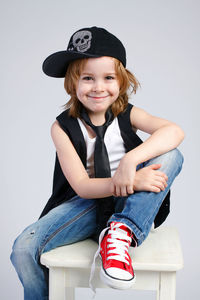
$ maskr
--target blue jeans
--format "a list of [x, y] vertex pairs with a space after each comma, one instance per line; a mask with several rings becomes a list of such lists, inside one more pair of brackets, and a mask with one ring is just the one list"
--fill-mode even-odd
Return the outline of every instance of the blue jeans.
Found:
[[[48, 300], [48, 281], [46, 275], [46, 268], [40, 265], [40, 258], [41, 254], [59, 246], [74, 243], [90, 237], [95, 234], [97, 226], [96, 221], [96, 201], [92, 199], [83, 199], [78, 196], [76, 196], [53, 209], [46, 215], [25, 229], [14, 242], [13, 249], [11, 256], [11, 260], [16, 270], [24, 288], [24, 300]], [[141, 192], [135, 193], [126, 197], [115, 197], [116, 211], [109, 220], [109, 222], [114, 221], [122, 222], [131, 228], [137, 239], [138, 245], [142, 243], [149, 233], [155, 217], [173, 181], [180, 171], [182, 167], [183, 157], [176, 148], [143, 164], [145, 166], [157, 163], [162, 165], [160, 169], [168, 176], [168, 185], [165, 190], [158, 193], [148, 192]]]

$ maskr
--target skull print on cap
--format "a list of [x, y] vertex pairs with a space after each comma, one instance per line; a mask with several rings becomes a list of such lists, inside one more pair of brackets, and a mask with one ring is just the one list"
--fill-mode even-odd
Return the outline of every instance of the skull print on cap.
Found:
[[74, 51], [83, 52], [87, 51], [90, 47], [91, 45], [92, 33], [89, 31], [83, 31], [76, 32], [72, 38], [72, 45], [71, 43], [67, 51]]

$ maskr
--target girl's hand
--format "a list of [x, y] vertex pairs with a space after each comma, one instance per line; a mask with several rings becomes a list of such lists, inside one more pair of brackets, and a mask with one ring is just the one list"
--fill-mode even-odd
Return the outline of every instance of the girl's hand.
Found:
[[153, 164], [151, 165], [143, 168], [137, 171], [135, 176], [134, 185], [133, 187], [135, 191], [146, 191], [159, 193], [160, 191], [164, 191], [167, 186], [167, 182], [168, 178], [166, 174], [158, 170], [161, 166], [161, 164]]
[[112, 179], [112, 194], [117, 197], [122, 196], [127, 196], [128, 194], [132, 194], [134, 193], [134, 189], [133, 188], [135, 179], [136, 169], [136, 164], [135, 164], [131, 161], [128, 158], [128, 156], [124, 156], [124, 157], [121, 161]]

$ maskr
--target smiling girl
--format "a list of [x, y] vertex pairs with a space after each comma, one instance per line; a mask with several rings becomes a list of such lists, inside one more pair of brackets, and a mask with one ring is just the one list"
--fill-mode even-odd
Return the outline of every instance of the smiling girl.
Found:
[[[11, 259], [17, 271], [24, 288], [24, 300], [48, 299], [48, 285], [45, 279], [46, 269], [40, 265], [40, 257], [42, 253], [62, 245], [74, 243], [87, 238], [99, 238], [99, 248], [97, 253], [102, 257], [101, 279], [110, 287], [122, 289], [130, 288], [135, 281], [135, 276], [128, 250], [129, 246], [135, 247], [140, 245], [148, 235], [153, 223], [156, 227], [163, 223], [169, 212], [169, 190], [173, 181], [180, 171], [182, 166], [183, 158], [177, 147], [183, 139], [184, 135], [182, 129], [174, 123], [158, 117], [153, 116], [143, 110], [128, 103], [128, 92], [136, 92], [139, 84], [134, 75], [126, 69], [126, 51], [120, 40], [103, 28], [92, 27], [79, 30], [72, 35], [66, 51], [59, 51], [47, 57], [43, 64], [43, 71], [48, 75], [54, 77], [65, 77], [64, 85], [67, 92], [71, 97], [64, 110], [56, 119], [51, 128], [51, 134], [56, 150], [56, 158], [53, 187], [53, 192], [38, 221], [27, 227], [14, 243]], [[137, 129], [146, 132], [151, 136], [143, 143], [136, 133]]]

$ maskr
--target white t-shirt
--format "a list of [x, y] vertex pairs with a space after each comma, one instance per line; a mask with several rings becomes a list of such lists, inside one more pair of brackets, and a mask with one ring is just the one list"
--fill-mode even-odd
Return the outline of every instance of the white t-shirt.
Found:
[[[120, 161], [124, 155], [125, 153], [125, 149], [123, 140], [121, 136], [120, 130], [117, 117], [115, 118], [111, 124], [108, 127], [105, 134], [104, 139], [105, 144], [107, 149], [110, 165], [111, 172], [111, 176], [113, 176], [118, 166]], [[83, 134], [87, 149], [87, 170], [89, 177], [94, 177], [94, 152], [96, 137], [92, 138], [89, 137], [87, 130], [83, 122], [78, 118], [78, 121]]]

